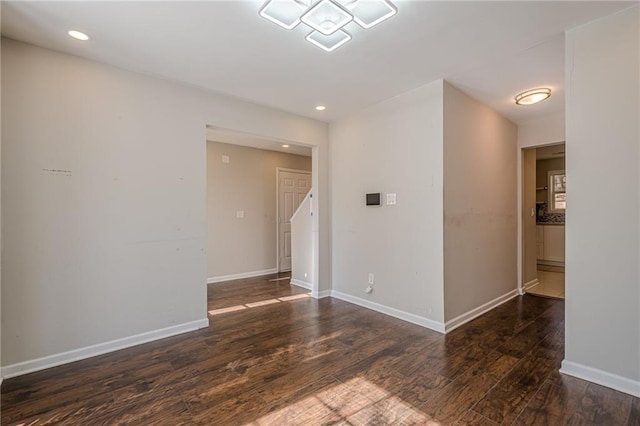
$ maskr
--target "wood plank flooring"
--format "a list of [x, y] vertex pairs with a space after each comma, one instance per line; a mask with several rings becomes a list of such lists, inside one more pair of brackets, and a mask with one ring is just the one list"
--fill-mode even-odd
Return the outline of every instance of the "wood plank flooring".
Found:
[[[110, 425], [114, 424], [159, 425], [434, 425], [640, 425], [640, 399], [558, 373], [564, 350], [564, 301], [526, 295], [514, 299], [445, 336], [408, 323], [331, 298], [316, 300], [306, 297], [287, 300], [287, 296], [306, 294], [305, 290], [290, 286], [287, 280], [268, 281], [272, 276], [208, 285], [208, 306], [210, 311], [239, 305], [239, 310], [211, 315], [209, 328], [4, 381], [1, 391], [1, 425]], [[247, 308], [247, 304], [276, 299], [270, 304]]]

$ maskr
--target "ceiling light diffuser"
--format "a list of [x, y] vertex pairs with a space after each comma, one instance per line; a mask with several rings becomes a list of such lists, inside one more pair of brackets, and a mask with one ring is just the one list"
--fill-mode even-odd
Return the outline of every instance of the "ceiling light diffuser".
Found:
[[259, 15], [283, 28], [290, 30], [302, 22], [314, 30], [316, 30], [306, 36], [306, 40], [328, 52], [332, 51], [349, 41], [352, 37], [342, 28], [354, 21], [364, 28], [370, 28], [384, 21], [397, 13], [397, 9], [390, 0], [267, 0], [259, 11]]
[[283, 143], [282, 148], [289, 148], [290, 145], [286, 144], [284, 144]]
[[330, 52], [334, 50], [351, 40], [351, 36], [343, 30], [339, 30], [330, 35], [325, 35], [317, 31], [314, 31], [307, 36], [306, 40], [326, 51]]
[[323, 111], [327, 108], [326, 107], [322, 105], [319, 105], [314, 108], [318, 111]]
[[353, 14], [354, 21], [364, 28], [367, 29], [372, 27], [384, 21], [397, 13], [397, 9], [389, 0], [355, 0], [347, 5], [348, 10]]
[[87, 41], [91, 38], [88, 35], [82, 32], [75, 30], [69, 30], [68, 33], [68, 35], [75, 39], [82, 41]]
[[325, 35], [330, 35], [337, 31], [345, 25], [353, 20], [353, 16], [351, 14], [336, 3], [330, 0], [321, 0], [310, 9], [301, 17], [301, 21], [317, 31]]
[[309, 7], [300, 1], [292, 0], [268, 0], [259, 11], [260, 16], [288, 30], [292, 29], [298, 25], [301, 21], [301, 16]]
[[521, 105], [530, 105], [535, 104], [544, 100], [550, 97], [551, 93], [551, 89], [547, 88], [538, 88], [523, 92], [517, 95], [515, 99], [516, 104]]

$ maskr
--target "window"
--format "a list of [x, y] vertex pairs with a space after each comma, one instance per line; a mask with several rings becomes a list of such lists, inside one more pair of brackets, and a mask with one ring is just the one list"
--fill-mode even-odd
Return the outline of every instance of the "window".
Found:
[[549, 187], [549, 212], [556, 213], [564, 213], [566, 206], [566, 175], [564, 170], [560, 170], [556, 171], [548, 171]]

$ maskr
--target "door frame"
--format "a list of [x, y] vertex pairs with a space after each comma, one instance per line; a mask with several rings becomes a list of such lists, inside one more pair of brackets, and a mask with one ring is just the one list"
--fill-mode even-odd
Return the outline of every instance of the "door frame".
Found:
[[[524, 274], [524, 246], [525, 242], [524, 237], [524, 224], [522, 219], [524, 198], [523, 190], [524, 176], [525, 171], [523, 166], [524, 152], [525, 150], [542, 148], [552, 146], [565, 144], [566, 150], [566, 140], [559, 140], [561, 141], [532, 144], [523, 146], [518, 145], [517, 166], [517, 288], [518, 294], [523, 295], [526, 293], [525, 283], [523, 282]], [[565, 157], [566, 160], [566, 152]]]
[[280, 247], [281, 243], [280, 238], [280, 211], [279, 207], [280, 183], [280, 172], [288, 172], [304, 174], [308, 175], [311, 179], [311, 186], [310, 190], [313, 190], [313, 177], [312, 173], [313, 169], [313, 163], [312, 165], [312, 170], [305, 170], [276, 167], [276, 267], [279, 273], [280, 271]]

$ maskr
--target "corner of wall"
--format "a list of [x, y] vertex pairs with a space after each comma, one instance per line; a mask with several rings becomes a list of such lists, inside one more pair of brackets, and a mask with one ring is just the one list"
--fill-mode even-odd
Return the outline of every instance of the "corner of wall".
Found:
[[449, 83], [445, 83], [444, 102], [443, 159], [444, 164], [443, 201], [444, 241], [444, 291], [445, 323], [452, 327], [456, 327], [517, 294], [516, 218], [517, 214], [516, 162], [517, 130], [516, 125], [489, 107], [468, 95]]

